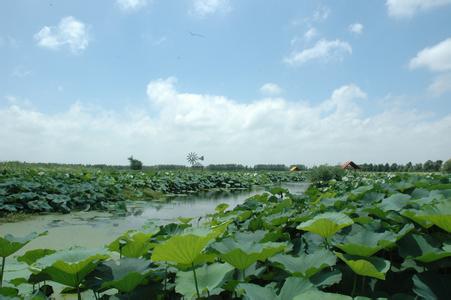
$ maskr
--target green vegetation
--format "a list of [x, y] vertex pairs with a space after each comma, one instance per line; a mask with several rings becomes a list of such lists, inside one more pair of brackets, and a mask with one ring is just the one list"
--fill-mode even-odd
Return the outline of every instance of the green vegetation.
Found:
[[138, 160], [133, 158], [133, 156], [129, 157], [128, 159], [130, 162], [130, 169], [133, 170], [142, 170], [143, 166], [142, 162]]
[[[7, 263], [3, 286], [0, 293], [16, 299], [26, 298], [45, 299], [60, 285], [66, 288], [62, 292], [76, 294], [84, 299], [276, 299], [447, 299], [451, 274], [451, 176], [447, 174], [398, 174], [347, 172], [341, 179], [313, 183], [304, 195], [293, 195], [281, 188], [272, 189], [266, 193], [252, 197], [232, 210], [222, 204], [199, 225], [187, 219], [161, 226], [149, 224], [141, 230], [128, 231], [113, 241], [103, 249], [89, 250], [76, 248], [54, 252], [48, 249], [35, 249], [18, 258], [26, 268], [17, 276], [9, 275]], [[15, 241], [27, 242], [29, 237], [22, 239], [6, 236], [0, 240], [0, 252], [4, 258], [16, 251], [9, 245]]]
[[341, 180], [345, 173], [345, 171], [341, 168], [337, 166], [331, 166], [323, 165], [321, 166], [312, 168], [309, 174], [309, 179], [313, 182], [326, 182], [330, 180]]
[[185, 194], [214, 189], [219, 190], [248, 189], [255, 185], [273, 184], [278, 182], [297, 181], [304, 181], [304, 175], [298, 173], [280, 172], [217, 172], [190, 170], [180, 171], [134, 172], [105, 169], [66, 167], [40, 167], [12, 164], [0, 165], [0, 215], [8, 213], [62, 212], [67, 213], [73, 210], [100, 210], [123, 209], [125, 200], [152, 200], [175, 194]]
[[364, 163], [359, 165], [363, 171], [376, 172], [438, 172], [441, 170], [443, 161], [441, 160], [434, 161], [428, 160], [423, 163], [416, 163], [408, 162], [406, 165], [394, 163], [388, 164], [390, 163], [380, 164]]
[[442, 169], [442, 171], [446, 173], [451, 173], [451, 159], [449, 159], [443, 164]]

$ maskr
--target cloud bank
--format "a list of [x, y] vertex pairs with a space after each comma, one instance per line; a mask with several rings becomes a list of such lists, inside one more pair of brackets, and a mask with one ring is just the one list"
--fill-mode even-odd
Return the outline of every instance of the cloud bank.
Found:
[[51, 114], [11, 103], [0, 108], [0, 160], [10, 160], [50, 162], [126, 164], [126, 158], [132, 154], [146, 164], [185, 163], [186, 152], [195, 151], [206, 156], [206, 163], [302, 163], [306, 164], [335, 163], [350, 159], [360, 162], [393, 162], [422, 161], [429, 159], [446, 159], [451, 148], [451, 140], [447, 137], [451, 131], [451, 114], [438, 118], [431, 118], [429, 114], [411, 110], [391, 109], [366, 117], [362, 107], [370, 99], [358, 86], [351, 84], [340, 87], [333, 91], [328, 99], [314, 105], [307, 102], [291, 101], [278, 97], [270, 97], [244, 103], [223, 96], [182, 92], [177, 90], [175, 77], [150, 81], [147, 87], [148, 111], [120, 111], [116, 112], [75, 103], [67, 111]]

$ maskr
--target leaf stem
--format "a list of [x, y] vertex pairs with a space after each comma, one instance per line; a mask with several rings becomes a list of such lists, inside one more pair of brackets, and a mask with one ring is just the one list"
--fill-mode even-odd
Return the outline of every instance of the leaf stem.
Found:
[[2, 257], [2, 265], [0, 275], [0, 289], [2, 286], [3, 278], [5, 263], [6, 257]]
[[356, 286], [357, 279], [357, 275], [354, 275], [353, 288], [352, 287], [351, 297], [354, 297]]
[[192, 263], [192, 267], [194, 278], [195, 285], [197, 296], [197, 298], [200, 298], [200, 294], [199, 292], [197, 278], [195, 270], [194, 263]]
[[166, 264], [165, 268], [165, 272], [164, 287], [164, 293], [166, 296], [167, 288], [167, 273], [168, 265]]

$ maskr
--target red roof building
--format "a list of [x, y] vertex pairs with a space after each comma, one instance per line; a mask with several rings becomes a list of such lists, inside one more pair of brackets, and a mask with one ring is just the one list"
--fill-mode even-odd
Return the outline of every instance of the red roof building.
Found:
[[359, 170], [360, 168], [359, 166], [352, 161], [347, 161], [341, 165], [341, 168], [347, 170]]

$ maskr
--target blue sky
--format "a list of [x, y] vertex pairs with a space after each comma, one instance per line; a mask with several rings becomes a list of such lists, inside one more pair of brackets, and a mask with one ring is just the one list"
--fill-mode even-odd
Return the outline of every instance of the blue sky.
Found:
[[329, 1], [264, 1], [208, 0], [164, 1], [160, 0], [76, 1], [18, 1], [3, 1], [0, 5], [0, 116], [0, 160], [46, 161], [121, 164], [130, 152], [148, 164], [184, 162], [185, 152], [196, 151], [205, 155], [208, 163], [334, 163], [349, 159], [368, 162], [401, 162], [449, 158], [451, 146], [451, 0]]

